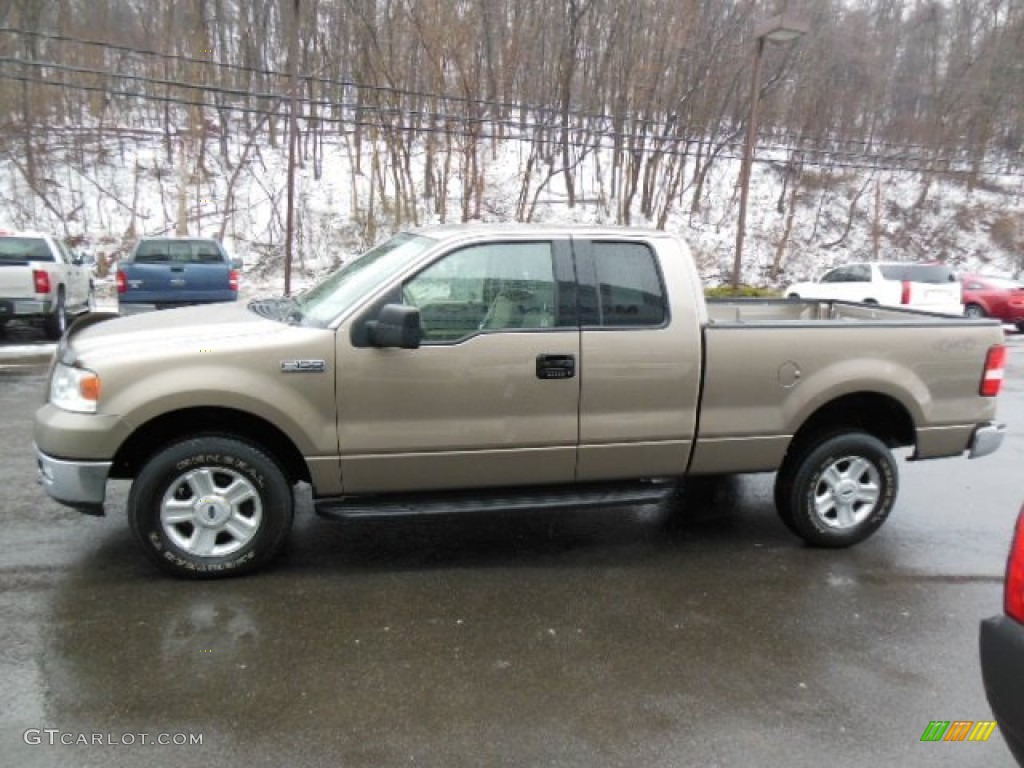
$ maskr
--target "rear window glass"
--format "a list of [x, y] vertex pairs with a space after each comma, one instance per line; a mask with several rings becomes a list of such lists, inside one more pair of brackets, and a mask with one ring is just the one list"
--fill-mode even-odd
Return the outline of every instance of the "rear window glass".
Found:
[[7, 263], [11, 264], [24, 263], [31, 261], [41, 261], [50, 262], [54, 261], [53, 255], [46, 241], [42, 238], [20, 237], [0, 237], [0, 263]]
[[955, 282], [957, 278], [954, 272], [948, 267], [937, 265], [925, 265], [907, 264], [905, 265], [881, 265], [880, 269], [884, 277], [889, 280], [907, 281], [933, 284]]
[[637, 243], [611, 242], [595, 242], [592, 247], [599, 295], [600, 315], [600, 325], [606, 327], [661, 326], [666, 321], [666, 304], [659, 275], [653, 254], [647, 246]]
[[206, 264], [223, 263], [225, 259], [216, 242], [199, 240], [147, 240], [139, 243], [132, 259], [137, 263], [181, 263]]

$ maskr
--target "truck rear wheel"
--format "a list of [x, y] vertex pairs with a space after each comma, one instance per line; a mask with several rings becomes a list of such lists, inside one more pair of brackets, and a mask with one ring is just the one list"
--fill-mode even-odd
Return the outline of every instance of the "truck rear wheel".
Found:
[[133, 531], [147, 556], [167, 573], [186, 578], [214, 578], [252, 572], [270, 561], [283, 548], [293, 521], [293, 495], [285, 476], [276, 462], [257, 447], [231, 437], [209, 436], [185, 440], [161, 450], [146, 463], [132, 485], [128, 503], [128, 516]]
[[67, 328], [67, 313], [65, 293], [62, 286], [58, 291], [56, 302], [53, 312], [45, 318], [45, 332], [48, 337], [54, 340], [59, 340], [63, 335]]
[[775, 499], [779, 515], [786, 526], [812, 546], [835, 548], [848, 547], [869, 537], [885, 522], [894, 504], [898, 488], [898, 473], [894, 458], [886, 445], [874, 436], [857, 430], [826, 435], [797, 446], [786, 459], [776, 478]]

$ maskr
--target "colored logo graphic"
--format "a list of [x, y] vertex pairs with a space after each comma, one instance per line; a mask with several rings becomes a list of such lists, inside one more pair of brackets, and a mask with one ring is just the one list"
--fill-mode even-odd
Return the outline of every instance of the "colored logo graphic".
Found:
[[931, 721], [925, 729], [919, 741], [926, 742], [933, 742], [942, 741], [953, 742], [972, 741], [983, 742], [988, 740], [996, 726], [996, 721]]

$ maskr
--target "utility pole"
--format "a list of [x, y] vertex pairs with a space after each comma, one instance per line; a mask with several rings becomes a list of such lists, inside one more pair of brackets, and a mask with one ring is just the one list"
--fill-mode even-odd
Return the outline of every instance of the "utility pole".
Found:
[[761, 66], [766, 42], [779, 43], [787, 43], [799, 38], [809, 31], [808, 22], [785, 15], [784, 13], [760, 23], [755, 29], [755, 46], [753, 59], [751, 89], [749, 113], [740, 171], [740, 200], [732, 279], [731, 283], [734, 290], [740, 288], [748, 197], [751, 169], [756, 142], [761, 83]]
[[287, 200], [285, 246], [284, 295], [291, 296], [291, 275], [294, 232], [294, 202], [296, 154], [298, 146], [298, 121], [297, 117], [298, 103], [298, 45], [300, 0], [292, 0], [291, 24], [289, 46], [290, 99], [289, 114], [289, 137], [287, 183]]

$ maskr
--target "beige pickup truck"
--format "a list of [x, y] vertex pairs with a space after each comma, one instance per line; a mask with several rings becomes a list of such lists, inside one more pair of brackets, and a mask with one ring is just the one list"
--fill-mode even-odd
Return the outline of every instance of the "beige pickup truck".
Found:
[[52, 498], [88, 513], [102, 514], [108, 478], [133, 478], [127, 512], [132, 529], [148, 557], [176, 576], [209, 577], [252, 571], [275, 557], [291, 528], [296, 485], [309, 483], [317, 511], [327, 517], [476, 513], [498, 510], [621, 505], [662, 500], [688, 475], [777, 472], [775, 500], [784, 525], [813, 546], [844, 547], [865, 539], [882, 525], [897, 498], [897, 469], [891, 449], [910, 446], [912, 459], [984, 455], [998, 449], [1005, 431], [994, 420], [1005, 351], [999, 323], [840, 302], [790, 300], [706, 302], [686, 243], [666, 232], [592, 228], [499, 227], [476, 225], [405, 232], [350, 262], [302, 295], [112, 319], [91, 316], [74, 324], [59, 345], [34, 433], [41, 482]]

